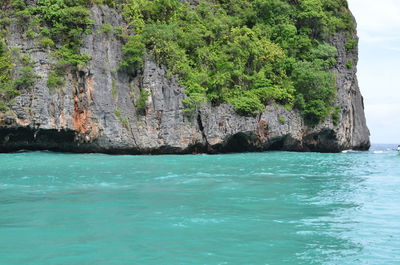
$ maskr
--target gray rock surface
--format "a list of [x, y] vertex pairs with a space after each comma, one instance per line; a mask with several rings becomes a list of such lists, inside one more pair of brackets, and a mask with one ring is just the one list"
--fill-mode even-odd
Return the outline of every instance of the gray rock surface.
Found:
[[[124, 21], [117, 12], [105, 6], [92, 8], [92, 17], [95, 22], [93, 34], [85, 36], [82, 51], [93, 58], [85, 68], [75, 72], [66, 73], [67, 82], [63, 90], [50, 91], [47, 86], [47, 78], [53, 62], [49, 50], [37, 48], [33, 41], [26, 41], [19, 32], [18, 25], [12, 25], [7, 41], [10, 46], [20, 48], [22, 54], [29, 54], [34, 64], [34, 72], [40, 76], [33, 89], [18, 96], [12, 108], [15, 115], [0, 117], [0, 152], [15, 151], [19, 149], [141, 154], [180, 153], [194, 153], [205, 152], [212, 153], [273, 150], [336, 152], [347, 149], [355, 149], [364, 150], [370, 148], [369, 134], [364, 115], [363, 101], [358, 85], [355, 67], [348, 69], [345, 64], [351, 59], [356, 66], [357, 60], [357, 50], [349, 53], [345, 49], [345, 38], [340, 33], [332, 37], [331, 43], [337, 47], [339, 54], [337, 66], [333, 71], [337, 74], [338, 95], [336, 105], [341, 107], [340, 122], [336, 125], [329, 119], [315, 128], [310, 128], [305, 125], [300, 114], [294, 110], [286, 110], [283, 106], [269, 105], [263, 113], [254, 117], [244, 117], [235, 113], [230, 105], [213, 106], [206, 104], [188, 118], [183, 112], [184, 88], [180, 86], [175, 78], [167, 78], [165, 66], [157, 65], [150, 56], [145, 59], [143, 71], [134, 77], [118, 69], [122, 56], [122, 41], [111, 33], [100, 33], [95, 29], [100, 29], [103, 24], [118, 26], [124, 25]], [[150, 92], [145, 109], [138, 111], [139, 90], [146, 90]]]

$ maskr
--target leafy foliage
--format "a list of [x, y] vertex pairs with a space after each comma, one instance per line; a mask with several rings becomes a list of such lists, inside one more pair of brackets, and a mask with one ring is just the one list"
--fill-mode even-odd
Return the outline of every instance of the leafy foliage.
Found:
[[282, 124], [282, 125], [286, 123], [286, 119], [283, 117], [278, 117], [277, 119], [280, 124]]
[[118, 109], [117, 108], [114, 112], [115, 115], [120, 122], [124, 128], [129, 129], [130, 129], [129, 121], [122, 116], [123, 113], [122, 110]]
[[13, 83], [12, 77], [12, 73], [15, 65], [12, 62], [11, 53], [6, 45], [5, 46], [4, 40], [0, 40], [0, 111], [7, 111], [8, 107], [5, 103], [9, 101], [14, 97], [20, 93], [15, 87]]
[[339, 123], [340, 114], [341, 110], [340, 106], [336, 106], [334, 109], [334, 111], [332, 113], [331, 118], [332, 116], [332, 121], [335, 126], [337, 126]]
[[350, 60], [348, 60], [346, 64], [347, 69], [352, 69], [353, 67], [353, 62]]
[[145, 53], [145, 46], [140, 35], [129, 36], [128, 42], [124, 45], [123, 50], [124, 57], [121, 63], [121, 66], [128, 69], [135, 71], [139, 69], [143, 66], [143, 57]]
[[[214, 104], [229, 103], [241, 115], [255, 115], [263, 111], [266, 105], [274, 103], [285, 105], [288, 109], [294, 107], [300, 110], [310, 125], [314, 125], [326, 119], [332, 112], [336, 90], [335, 77], [329, 70], [336, 64], [337, 50], [327, 43], [328, 37], [339, 31], [351, 36], [355, 29], [353, 19], [347, 8], [347, 0], [200, 0], [193, 4], [189, 1], [169, 0], [37, 0], [34, 6], [23, 0], [4, 0], [0, 5], [3, 10], [13, 10], [13, 16], [28, 25], [27, 36], [38, 38], [41, 46], [52, 50], [57, 62], [49, 76], [48, 84], [50, 88], [62, 87], [64, 70], [76, 70], [85, 66], [90, 59], [88, 55], [80, 53], [82, 35], [90, 33], [93, 22], [90, 18], [89, 7], [94, 4], [107, 5], [121, 12], [127, 23], [127, 27], [114, 27], [105, 23], [99, 32], [105, 34], [112, 33], [125, 40], [121, 68], [134, 75], [142, 69], [145, 54], [150, 53], [161, 64], [166, 65], [169, 70], [168, 76], [176, 75], [186, 90], [187, 97], [184, 101], [187, 113], [192, 113], [204, 102], [208, 101]], [[2, 80], [8, 80], [13, 66], [3, 62], [10, 62], [5, 54], [1, 60]], [[357, 41], [350, 37], [346, 44], [346, 49], [349, 53], [357, 47]], [[139, 112], [144, 109], [147, 96], [140, 94], [137, 106]], [[1, 25], [5, 25], [9, 22], [4, 16], [0, 16]]]
[[91, 32], [90, 28], [93, 22], [90, 18], [90, 13], [87, 7], [89, 6], [91, 1], [87, 0], [78, 0], [74, 1], [68, 0], [37, 0], [36, 5], [29, 8], [31, 14], [40, 21], [41, 29], [41, 34], [43, 38], [41, 42], [43, 46], [54, 46], [54, 44], [58, 44], [54, 54], [58, 61], [56, 66], [58, 70], [67, 68], [69, 67], [73, 69], [82, 67], [90, 60], [90, 56], [84, 54], [80, 54], [81, 38], [82, 34], [86, 34]]
[[64, 83], [65, 81], [62, 76], [62, 73], [60, 73], [56, 71], [50, 71], [48, 77], [47, 81], [47, 85], [49, 89], [50, 92], [53, 93], [64, 86]]
[[347, 40], [347, 41], [345, 45], [345, 48], [347, 52], [353, 51], [355, 48], [356, 50], [356, 48], [358, 44], [358, 40], [354, 39], [351, 39]]
[[175, 0], [124, 0], [121, 6], [125, 17], [132, 29], [132, 34], [125, 45], [122, 66], [129, 69], [141, 69], [145, 48], [161, 63], [167, 65], [171, 75], [177, 75], [188, 96], [185, 100], [186, 111], [190, 113], [205, 101], [210, 101], [214, 104], [230, 103], [236, 111], [244, 115], [254, 115], [263, 111], [266, 104], [275, 103], [298, 107], [310, 124], [316, 124], [327, 118], [331, 110], [336, 91], [335, 76], [327, 71], [335, 65], [337, 53], [336, 48], [326, 43], [328, 37], [338, 31], [354, 32], [354, 24], [345, 0], [224, 0], [212, 1], [202, 0], [195, 6]]
[[[17, 19], [21, 27], [25, 29], [24, 36], [32, 39], [38, 37], [38, 44], [43, 47], [49, 48], [53, 50], [53, 54], [57, 61], [53, 71], [50, 71], [47, 84], [51, 92], [62, 86], [64, 82], [63, 75], [65, 74], [65, 70], [70, 69], [74, 70], [84, 66], [90, 59], [89, 55], [80, 54], [81, 38], [82, 34], [90, 33], [90, 28], [92, 24], [88, 8], [91, 4], [91, 0], [36, 0], [34, 5], [24, 0], [5, 0], [0, 3], [1, 10], [5, 10], [0, 13], [1, 24], [5, 29], [12, 19]], [[34, 85], [35, 80], [38, 76], [34, 74], [32, 64], [27, 57], [21, 57], [17, 54], [12, 54], [11, 49], [7, 46], [3, 40], [0, 40], [0, 94], [1, 108], [3, 112], [14, 97], [21, 93], [22, 90], [30, 88]], [[3, 18], [8, 16], [9, 20]]]
[[[5, 112], [9, 110], [9, 105], [12, 101], [12, 99], [19, 95], [21, 91], [32, 88], [34, 84], [35, 80], [38, 76], [34, 74], [32, 63], [28, 57], [21, 57], [18, 51], [14, 49], [14, 52], [8, 48], [3, 39], [0, 38], [0, 111]], [[17, 63], [19, 66], [17, 69]]]
[[37, 35], [41, 46], [53, 50], [53, 56], [58, 60], [48, 77], [48, 86], [51, 91], [63, 85], [63, 76], [67, 69], [75, 70], [81, 68], [90, 60], [90, 56], [80, 53], [81, 39], [82, 34], [86, 34], [91, 32], [91, 26], [93, 23], [90, 17], [90, 13], [88, 9], [92, 1], [88, 0], [36, 0], [34, 5], [29, 5], [23, 0], [7, 0], [13, 11], [16, 16], [24, 20], [24, 24], [28, 27], [26, 32], [33, 37]]
[[141, 89], [139, 93], [139, 97], [136, 104], [136, 109], [138, 114], [144, 115], [146, 111], [146, 103], [148, 99], [151, 94], [147, 89]]

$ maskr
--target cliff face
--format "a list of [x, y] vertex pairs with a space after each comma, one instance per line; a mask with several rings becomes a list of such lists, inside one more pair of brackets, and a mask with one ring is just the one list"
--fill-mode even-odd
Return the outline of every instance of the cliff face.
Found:
[[[123, 42], [115, 35], [93, 30], [92, 34], [86, 35], [81, 52], [91, 55], [92, 59], [85, 68], [67, 73], [67, 83], [62, 91], [50, 92], [46, 82], [52, 61], [49, 50], [37, 48], [21, 34], [17, 24], [12, 24], [6, 39], [7, 43], [11, 46], [20, 48], [21, 54], [29, 54], [34, 64], [34, 73], [40, 76], [31, 90], [25, 91], [16, 98], [12, 106], [13, 115], [3, 115], [0, 119], [0, 152], [8, 152], [22, 149], [140, 154], [145, 153], [183, 153], [206, 152], [210, 153], [273, 150], [336, 152], [347, 149], [367, 150], [370, 146], [369, 135], [364, 114], [363, 100], [358, 86], [356, 74], [357, 50], [348, 53], [345, 48], [345, 37], [338, 33], [329, 40], [337, 49], [339, 54], [334, 72], [337, 78], [337, 94], [336, 105], [340, 106], [339, 121], [336, 125], [330, 118], [316, 127], [310, 127], [305, 124], [299, 112], [295, 110], [288, 110], [279, 105], [269, 105], [263, 113], [253, 117], [240, 116], [227, 104], [216, 106], [205, 104], [189, 117], [182, 112], [184, 108], [182, 101], [185, 97], [184, 88], [179, 85], [175, 77], [167, 77], [165, 66], [156, 64], [150, 55], [145, 58], [143, 70], [134, 77], [119, 69], [122, 53]], [[95, 29], [106, 23], [115, 26], [125, 25], [121, 16], [111, 8], [94, 6], [91, 11]], [[149, 91], [150, 95], [146, 102], [144, 111], [138, 112], [136, 106], [140, 89]], [[349, 61], [353, 62], [354, 68], [345, 66]]]

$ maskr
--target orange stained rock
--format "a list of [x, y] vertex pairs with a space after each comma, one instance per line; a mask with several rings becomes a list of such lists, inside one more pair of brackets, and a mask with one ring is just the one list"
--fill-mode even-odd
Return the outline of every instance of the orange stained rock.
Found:
[[86, 85], [88, 92], [89, 99], [93, 102], [94, 100], [92, 90], [93, 92], [94, 85], [94, 81], [92, 76], [91, 75], [86, 78]]
[[258, 124], [257, 132], [258, 136], [261, 139], [259, 140], [264, 140], [268, 139], [267, 131], [267, 127], [268, 125], [266, 121], [264, 120], [260, 120]]
[[74, 129], [80, 133], [80, 134], [84, 134], [87, 132], [88, 128], [88, 110], [79, 110], [79, 107], [78, 109], [77, 104], [75, 104], [74, 109], [73, 119], [73, 123]]

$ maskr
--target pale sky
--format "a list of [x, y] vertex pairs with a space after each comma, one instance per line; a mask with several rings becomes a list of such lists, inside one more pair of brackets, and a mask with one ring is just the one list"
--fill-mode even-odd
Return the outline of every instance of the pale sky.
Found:
[[350, 8], [358, 23], [359, 49], [358, 75], [360, 88], [363, 95], [366, 111], [367, 124], [370, 130], [372, 143], [385, 143], [400, 144], [400, 0], [348, 0]]

